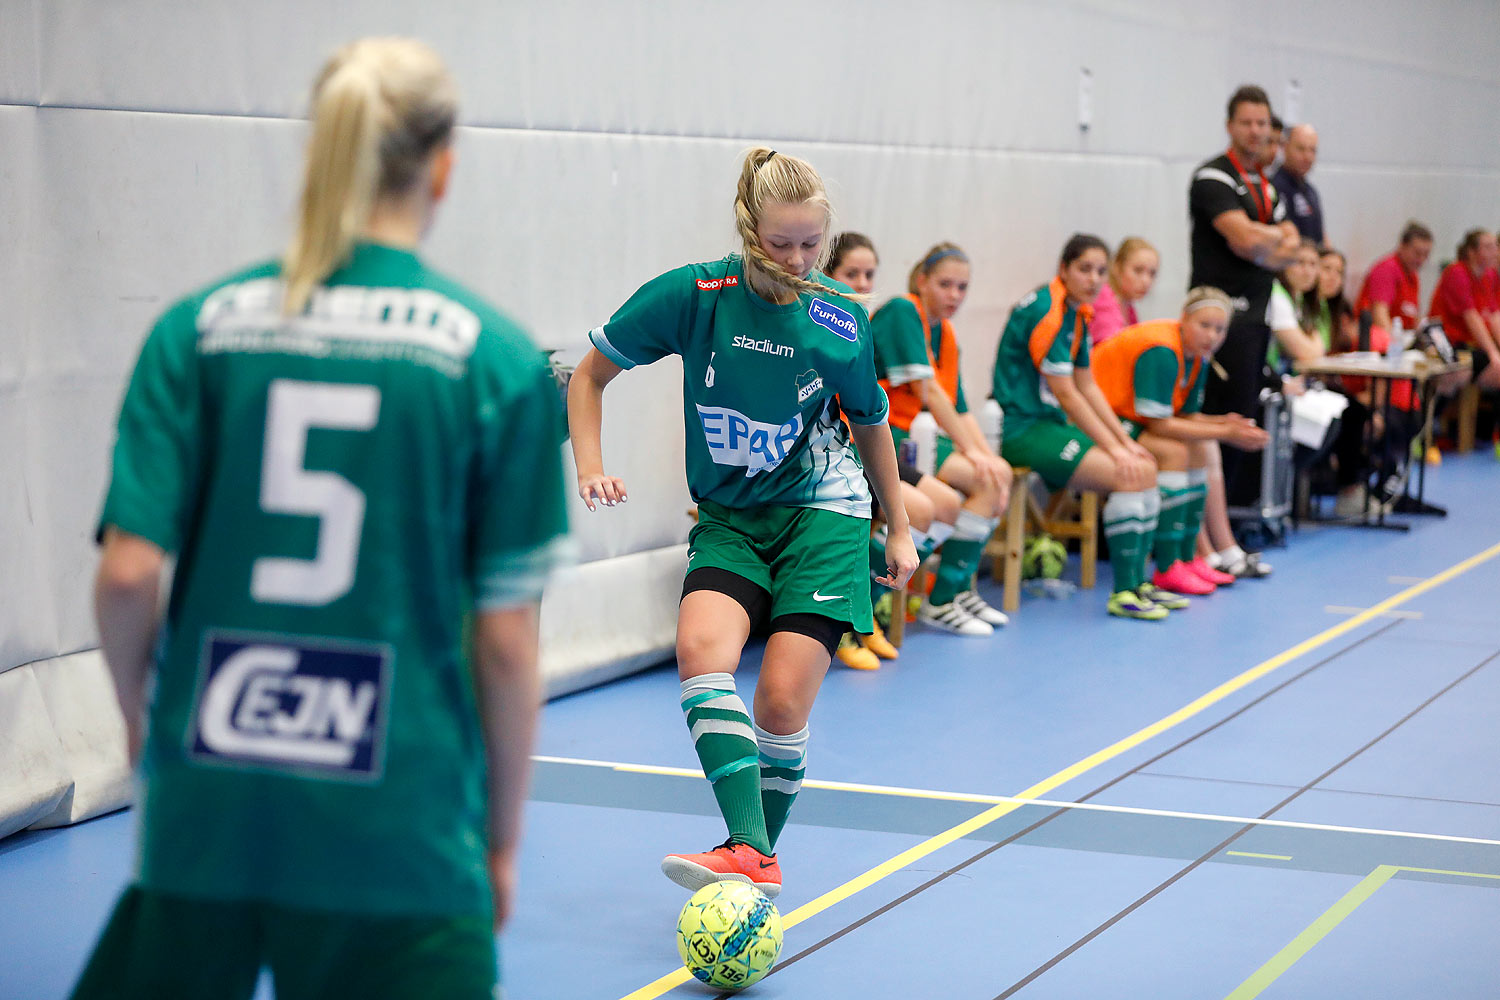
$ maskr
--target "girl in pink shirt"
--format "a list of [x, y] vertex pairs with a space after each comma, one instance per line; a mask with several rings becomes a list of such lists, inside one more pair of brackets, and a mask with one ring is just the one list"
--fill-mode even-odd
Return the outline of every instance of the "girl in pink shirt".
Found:
[[1111, 261], [1106, 282], [1094, 301], [1094, 316], [1089, 328], [1091, 343], [1095, 345], [1113, 336], [1126, 326], [1134, 325], [1139, 322], [1134, 304], [1148, 294], [1154, 282], [1159, 265], [1159, 256], [1155, 248], [1142, 237], [1129, 237], [1122, 242]]

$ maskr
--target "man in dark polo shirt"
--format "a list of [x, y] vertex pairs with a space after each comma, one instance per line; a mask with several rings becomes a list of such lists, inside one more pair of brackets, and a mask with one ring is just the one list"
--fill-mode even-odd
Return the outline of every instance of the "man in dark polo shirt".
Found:
[[1312, 125], [1303, 123], [1293, 126], [1287, 133], [1282, 167], [1274, 174], [1272, 181], [1287, 208], [1288, 217], [1302, 235], [1322, 245], [1324, 241], [1324, 221], [1319, 193], [1307, 178], [1317, 158], [1317, 134]]
[[[1262, 88], [1249, 85], [1240, 87], [1229, 100], [1226, 128], [1230, 142], [1228, 150], [1200, 165], [1192, 175], [1189, 193], [1191, 225], [1191, 287], [1210, 285], [1227, 292], [1236, 305], [1225, 341], [1216, 355], [1214, 376], [1210, 379], [1203, 409], [1206, 414], [1257, 414], [1270, 336], [1267, 314], [1275, 273], [1291, 262], [1302, 240], [1271, 183], [1261, 171], [1271, 120], [1270, 101]], [[1245, 453], [1227, 446], [1222, 453], [1228, 499], [1233, 505], [1255, 499], [1257, 467], [1247, 468]]]

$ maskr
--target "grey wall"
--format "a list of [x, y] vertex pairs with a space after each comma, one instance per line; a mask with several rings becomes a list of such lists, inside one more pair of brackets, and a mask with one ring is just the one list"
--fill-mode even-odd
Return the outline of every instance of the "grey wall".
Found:
[[[740, 149], [757, 140], [809, 157], [824, 172], [843, 223], [873, 235], [883, 253], [880, 296], [901, 291], [907, 266], [934, 240], [954, 238], [973, 254], [974, 289], [958, 321], [972, 394], [983, 395], [994, 343], [1010, 303], [1048, 276], [1061, 241], [1074, 229], [1151, 238], [1164, 252], [1162, 276], [1145, 312], [1170, 313], [1186, 279], [1185, 187], [1192, 165], [1223, 147], [1223, 101], [1239, 82], [1260, 81], [1280, 104], [1290, 79], [1301, 81], [1303, 115], [1322, 131], [1321, 185], [1333, 240], [1349, 252], [1354, 281], [1412, 215], [1435, 227], [1441, 254], [1465, 227], [1499, 223], [1500, 16], [1489, 0], [1440, 0], [1419, 4], [1106, 0], [763, 3], [447, 2], [56, 2], [0, 0], [0, 578], [0, 669], [92, 645], [85, 597], [94, 558], [89, 536], [103, 483], [112, 414], [144, 328], [172, 297], [285, 242], [303, 126], [295, 120], [314, 69], [337, 43], [370, 32], [424, 36], [448, 57], [466, 98], [456, 190], [430, 241], [430, 257], [516, 314], [546, 343], [581, 353], [585, 333], [652, 274], [732, 249], [730, 202]], [[612, 468], [627, 475], [635, 502], [625, 509], [578, 519], [587, 557], [595, 561], [674, 545], [684, 538], [680, 408], [670, 367], [623, 378], [607, 397], [611, 412], [630, 416], [605, 439]], [[1085, 65], [1094, 72], [1095, 125], [1085, 134], [1075, 126], [1077, 74]], [[583, 576], [573, 581], [583, 608], [629, 580]], [[653, 586], [672, 601], [671, 572]]]

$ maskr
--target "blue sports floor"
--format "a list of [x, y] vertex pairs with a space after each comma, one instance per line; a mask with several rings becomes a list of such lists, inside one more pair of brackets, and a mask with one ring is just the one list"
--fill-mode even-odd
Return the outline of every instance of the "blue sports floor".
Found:
[[[1159, 624], [1108, 619], [1103, 610], [1107, 582], [1063, 600], [1027, 599], [1009, 627], [985, 641], [911, 630], [900, 660], [868, 675], [834, 666], [814, 711], [807, 783], [780, 844], [787, 943], [779, 966], [749, 997], [963, 998], [1493, 998], [1500, 988], [1500, 532], [1493, 456], [1451, 457], [1428, 478], [1428, 498], [1451, 507], [1449, 519], [1415, 518], [1410, 534], [1305, 526], [1285, 549], [1271, 549], [1274, 577], [1240, 583]], [[673, 930], [685, 894], [657, 871], [661, 854], [711, 848], [724, 835], [678, 710], [675, 670], [669, 666], [551, 703], [545, 712], [517, 913], [501, 944], [508, 997], [559, 1000], [713, 996], [679, 970]], [[132, 820], [124, 812], [72, 828], [0, 840], [0, 998], [64, 996], [130, 867]], [[739, 674], [742, 693], [754, 683], [756, 648]]]

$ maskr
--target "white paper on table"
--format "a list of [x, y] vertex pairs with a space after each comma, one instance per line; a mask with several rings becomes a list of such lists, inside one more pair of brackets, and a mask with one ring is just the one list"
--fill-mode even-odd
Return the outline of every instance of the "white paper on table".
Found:
[[1292, 424], [1291, 433], [1294, 441], [1310, 448], [1317, 448], [1322, 445], [1332, 422], [1341, 416], [1348, 404], [1348, 398], [1342, 394], [1328, 389], [1313, 388], [1291, 399]]

